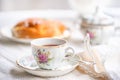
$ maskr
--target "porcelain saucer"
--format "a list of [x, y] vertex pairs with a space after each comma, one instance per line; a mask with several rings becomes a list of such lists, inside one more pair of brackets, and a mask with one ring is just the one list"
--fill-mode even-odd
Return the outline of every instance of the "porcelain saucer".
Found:
[[52, 77], [61, 76], [66, 74], [74, 70], [79, 64], [78, 59], [79, 59], [78, 56], [75, 55], [75, 56], [68, 60], [63, 61], [63, 65], [62, 65], [57, 68], [53, 70], [49, 70], [41, 69], [39, 67], [35, 61], [33, 56], [26, 56], [21, 58], [16, 61], [16, 62], [18, 66], [19, 67], [25, 71], [33, 75], [44, 77]]

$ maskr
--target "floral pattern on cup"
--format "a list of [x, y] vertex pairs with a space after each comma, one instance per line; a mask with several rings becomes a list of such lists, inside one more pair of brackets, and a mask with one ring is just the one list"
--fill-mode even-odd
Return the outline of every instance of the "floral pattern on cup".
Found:
[[41, 50], [37, 50], [37, 57], [40, 64], [44, 63], [42, 64], [46, 63], [50, 62], [49, 61], [53, 59], [54, 58], [49, 58], [50, 52], [48, 50], [47, 53], [44, 49], [43, 52]]

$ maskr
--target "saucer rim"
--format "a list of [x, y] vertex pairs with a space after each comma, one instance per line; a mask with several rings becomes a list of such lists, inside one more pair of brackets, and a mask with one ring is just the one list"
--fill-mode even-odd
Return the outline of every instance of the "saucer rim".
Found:
[[[23, 69], [34, 71], [62, 71], [67, 70], [74, 67], [75, 69], [79, 64], [79, 62], [75, 62], [77, 63], [71, 67], [67, 69], [41, 69], [43, 68], [37, 69], [32, 69], [25, 67], [20, 64], [19, 65], [19, 61], [21, 58], [17, 60], [16, 61], [17, 66]], [[76, 54], [75, 56], [77, 56]], [[25, 56], [24, 55], [24, 57], [25, 57]], [[26, 55], [26, 57], [27, 57], [27, 56]], [[22, 58], [23, 58], [23, 57], [22, 56]]]

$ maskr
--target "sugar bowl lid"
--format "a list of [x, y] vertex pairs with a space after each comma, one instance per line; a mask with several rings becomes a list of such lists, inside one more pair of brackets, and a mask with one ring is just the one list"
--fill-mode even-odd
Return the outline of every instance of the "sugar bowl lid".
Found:
[[101, 27], [104, 26], [113, 25], [114, 23], [114, 22], [112, 17], [104, 14], [99, 14], [95, 15], [86, 15], [82, 17], [81, 26], [88, 27], [99, 27], [97, 26]]

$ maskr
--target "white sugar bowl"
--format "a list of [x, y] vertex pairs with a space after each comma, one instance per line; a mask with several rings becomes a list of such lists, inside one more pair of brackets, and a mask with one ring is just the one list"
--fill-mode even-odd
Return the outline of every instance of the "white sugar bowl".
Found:
[[114, 27], [115, 29], [114, 24], [114, 22], [112, 18], [112, 17], [105, 15], [101, 14], [103, 15], [99, 15], [93, 16], [91, 15], [83, 16], [81, 22], [81, 28], [80, 28], [84, 36], [85, 35], [88, 33], [90, 37], [91, 41], [90, 40], [91, 44], [98, 44], [105, 43], [110, 39], [114, 32]]

